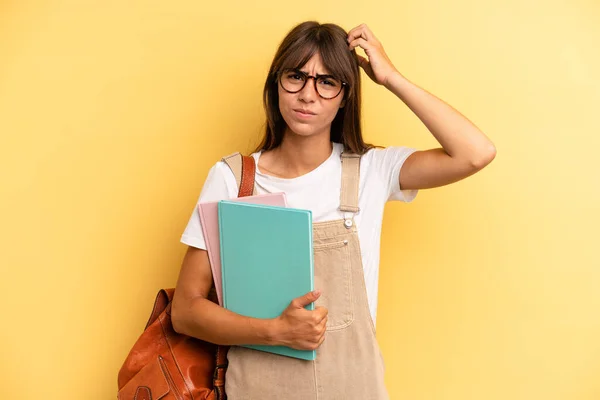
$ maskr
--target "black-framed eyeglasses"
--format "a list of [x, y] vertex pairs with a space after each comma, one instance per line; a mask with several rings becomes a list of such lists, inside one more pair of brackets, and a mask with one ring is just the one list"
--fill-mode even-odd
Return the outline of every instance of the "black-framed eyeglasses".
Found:
[[309, 75], [298, 69], [285, 69], [279, 73], [278, 79], [282, 88], [289, 93], [296, 93], [302, 90], [309, 78], [313, 78], [315, 87], [315, 89], [321, 98], [328, 99], [332, 99], [338, 96], [348, 84], [331, 75], [322, 75], [318, 74], [314, 76]]

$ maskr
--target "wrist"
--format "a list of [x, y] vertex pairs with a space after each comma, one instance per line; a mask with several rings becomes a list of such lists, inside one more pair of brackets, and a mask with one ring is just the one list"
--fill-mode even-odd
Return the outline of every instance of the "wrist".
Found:
[[383, 85], [389, 90], [395, 93], [398, 89], [399, 88], [408, 81], [399, 71], [395, 70], [394, 72], [389, 75]]
[[281, 345], [281, 334], [282, 330], [281, 326], [281, 322], [279, 318], [270, 319], [264, 320], [263, 333], [262, 337], [266, 345], [276, 346], [274, 345]]

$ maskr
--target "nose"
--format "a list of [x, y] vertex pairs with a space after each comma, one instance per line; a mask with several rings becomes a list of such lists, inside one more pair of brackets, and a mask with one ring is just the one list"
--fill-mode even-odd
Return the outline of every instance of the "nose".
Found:
[[309, 101], [313, 101], [318, 97], [318, 93], [316, 91], [315, 83], [316, 81], [314, 77], [307, 77], [307, 80], [303, 88], [299, 93], [299, 98], [300, 100]]

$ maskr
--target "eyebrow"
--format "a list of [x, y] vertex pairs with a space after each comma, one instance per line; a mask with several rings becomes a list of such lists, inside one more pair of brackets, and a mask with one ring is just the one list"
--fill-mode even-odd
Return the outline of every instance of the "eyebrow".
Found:
[[[322, 73], [318, 73], [315, 75], [322, 76], [332, 76], [334, 75], [330, 73], [326, 73], [320, 74]], [[307, 71], [297, 68], [296, 68], [297, 70], [306, 74], [306, 75], [310, 75], [309, 74]]]

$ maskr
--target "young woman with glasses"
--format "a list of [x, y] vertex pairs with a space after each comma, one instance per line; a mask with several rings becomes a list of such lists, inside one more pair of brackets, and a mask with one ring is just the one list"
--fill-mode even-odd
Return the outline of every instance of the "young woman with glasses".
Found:
[[[485, 167], [495, 158], [495, 146], [476, 126], [450, 106], [405, 78], [386, 55], [382, 45], [369, 28], [363, 24], [347, 32], [335, 24], [320, 24], [312, 21], [299, 24], [290, 31], [279, 46], [266, 79], [263, 97], [267, 123], [263, 141], [252, 155], [256, 164], [255, 193], [285, 192], [289, 207], [312, 210], [315, 242], [315, 291], [292, 301], [280, 316], [271, 320], [252, 319], [231, 312], [206, 299], [213, 281], [196, 206], [181, 239], [189, 247], [182, 265], [173, 303], [172, 320], [176, 331], [213, 343], [232, 346], [229, 351], [225, 387], [229, 400], [248, 399], [388, 399], [384, 381], [384, 363], [375, 337], [380, 237], [384, 206], [387, 201], [412, 202], [419, 189], [439, 187], [464, 179]], [[389, 90], [414, 112], [440, 144], [439, 148], [420, 150], [406, 146], [376, 147], [364, 142], [361, 129], [361, 68], [371, 80]], [[239, 190], [233, 172], [220, 160], [210, 170], [198, 202], [214, 201], [236, 197]], [[300, 360], [237, 346], [239, 344], [283, 345], [299, 349], [317, 349], [316, 361]], [[355, 47], [361, 47], [368, 57], [357, 55]], [[313, 302], [316, 307], [312, 312], [303, 307]]]

